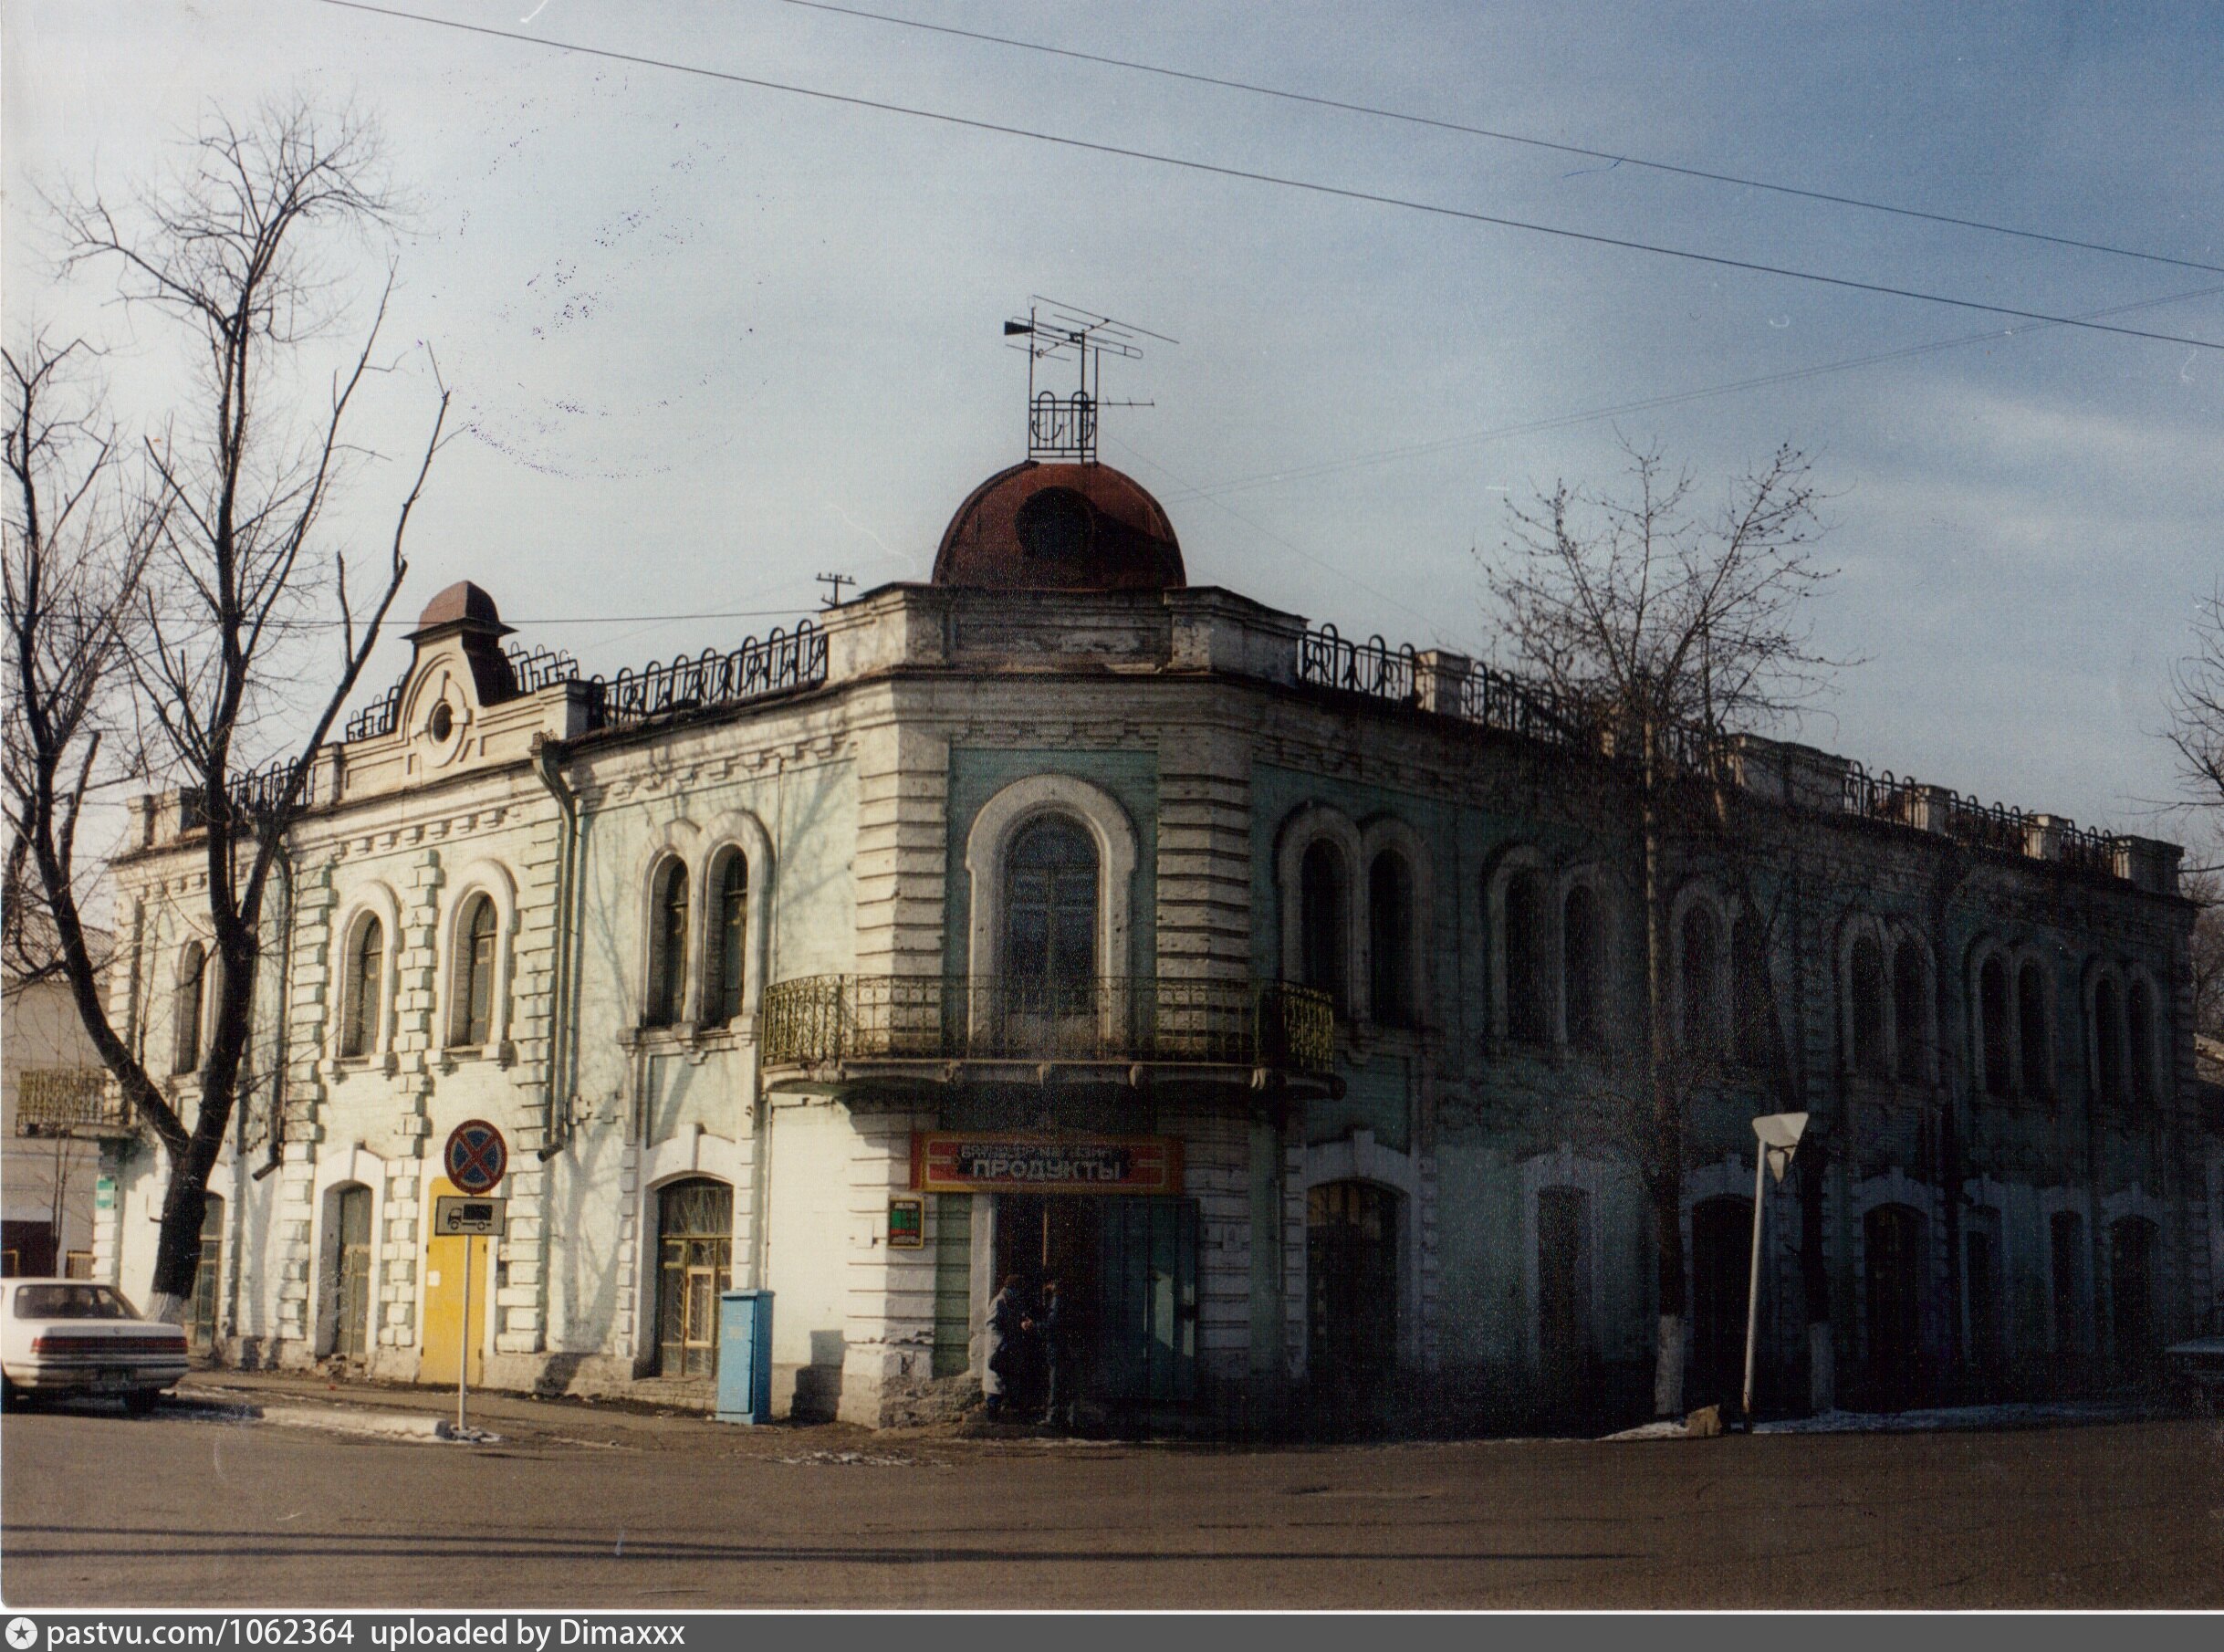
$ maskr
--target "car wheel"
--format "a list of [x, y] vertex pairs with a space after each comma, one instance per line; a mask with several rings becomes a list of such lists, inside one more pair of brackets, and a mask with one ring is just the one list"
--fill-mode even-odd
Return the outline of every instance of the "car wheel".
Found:
[[0, 1379], [0, 1408], [8, 1411], [26, 1411], [33, 1408], [33, 1397], [30, 1392], [20, 1387], [12, 1382]]
[[159, 1389], [132, 1389], [124, 1395], [123, 1403], [126, 1413], [134, 1416], [144, 1416], [152, 1413], [162, 1396]]

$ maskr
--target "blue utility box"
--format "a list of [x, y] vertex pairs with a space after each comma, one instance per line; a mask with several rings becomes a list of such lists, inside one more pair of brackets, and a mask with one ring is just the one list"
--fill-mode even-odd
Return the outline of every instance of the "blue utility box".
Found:
[[756, 1288], [721, 1292], [715, 1420], [752, 1425], [770, 1421], [771, 1352], [773, 1291]]

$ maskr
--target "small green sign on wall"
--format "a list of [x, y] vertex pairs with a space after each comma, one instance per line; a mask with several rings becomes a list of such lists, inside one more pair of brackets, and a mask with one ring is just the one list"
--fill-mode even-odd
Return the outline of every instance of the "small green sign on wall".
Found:
[[919, 1249], [924, 1247], [924, 1200], [917, 1197], [892, 1197], [889, 1203], [887, 1241], [891, 1249]]

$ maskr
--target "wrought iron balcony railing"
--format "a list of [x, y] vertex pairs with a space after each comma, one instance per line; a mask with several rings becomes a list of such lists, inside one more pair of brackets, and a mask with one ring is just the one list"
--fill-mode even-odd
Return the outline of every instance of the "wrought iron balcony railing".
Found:
[[1276, 1068], [1325, 1076], [1333, 1067], [1333, 1009], [1326, 994], [1290, 983], [1126, 978], [1061, 987], [1023, 979], [829, 976], [778, 982], [766, 988], [762, 1012], [762, 1051], [768, 1066], [818, 1065], [844, 1061], [1112, 1061]]
[[85, 1134], [122, 1134], [132, 1128], [122, 1097], [110, 1093], [106, 1069], [30, 1069], [19, 1073], [15, 1127], [18, 1136], [49, 1137]]

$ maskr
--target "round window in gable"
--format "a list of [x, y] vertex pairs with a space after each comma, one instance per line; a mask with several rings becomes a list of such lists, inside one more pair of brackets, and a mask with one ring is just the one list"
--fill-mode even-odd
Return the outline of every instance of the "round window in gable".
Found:
[[1049, 561], [1072, 561], [1087, 554], [1094, 536], [1095, 510], [1081, 494], [1070, 488], [1051, 487], [1039, 492], [1026, 501], [1017, 514], [1015, 527], [1022, 547], [1029, 558]]
[[431, 715], [427, 727], [430, 737], [436, 742], [445, 742], [454, 731], [454, 716], [451, 706], [444, 700], [436, 704]]

